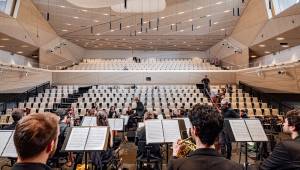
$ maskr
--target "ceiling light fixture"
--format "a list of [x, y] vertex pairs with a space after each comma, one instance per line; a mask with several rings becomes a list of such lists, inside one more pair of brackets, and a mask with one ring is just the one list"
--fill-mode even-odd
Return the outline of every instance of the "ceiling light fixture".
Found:
[[23, 54], [23, 51], [19, 51], [16, 53], [20, 54]]
[[26, 48], [30, 46], [27, 45], [21, 45], [22, 48]]
[[77, 19], [80, 17], [75, 16], [72, 18]]
[[184, 11], [180, 12], [178, 12], [178, 15], [184, 14]]
[[6, 46], [0, 45], [0, 48], [4, 48]]
[[224, 13], [232, 12], [231, 11], [231, 10], [225, 10]]
[[226, 30], [223, 28], [219, 30], [224, 31]]
[[257, 56], [256, 55], [252, 55], [251, 58], [256, 58]]
[[80, 10], [83, 12], [87, 12], [88, 11], [84, 9]]
[[0, 40], [7, 41], [11, 39], [8, 38], [3, 38]]
[[272, 52], [267, 51], [263, 52], [266, 54], [270, 54]]
[[67, 32], [69, 31], [65, 29], [64, 29], [60, 31]]
[[102, 15], [107, 16], [110, 14], [105, 13]]
[[198, 10], [203, 9], [203, 8], [204, 7], [200, 6], [196, 9]]
[[262, 47], [266, 47], [266, 45], [262, 44], [260, 44], [259, 47], [264, 48]]
[[66, 7], [62, 5], [62, 6], [59, 7], [64, 8]]
[[286, 39], [282, 37], [277, 37], [276, 40], [280, 41]]
[[215, 4], [218, 5], [225, 3], [222, 1], [220, 1]]
[[73, 24], [67, 23], [66, 24], [66, 25], [71, 26]]
[[94, 20], [95, 23], [98, 23], [100, 21], [98, 20]]

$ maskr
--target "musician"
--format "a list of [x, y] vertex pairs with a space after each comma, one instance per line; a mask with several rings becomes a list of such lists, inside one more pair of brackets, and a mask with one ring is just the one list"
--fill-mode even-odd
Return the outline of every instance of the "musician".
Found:
[[116, 111], [114, 106], [111, 106], [109, 111], [108, 118], [117, 118], [120, 116], [116, 113], [118, 112]]
[[17, 125], [14, 135], [14, 142], [15, 146], [18, 156], [17, 162], [12, 168], [12, 170], [51, 170], [51, 168], [46, 165], [48, 158], [52, 156], [55, 152], [57, 144], [59, 133], [59, 117], [54, 114], [50, 113], [32, 113], [22, 118]]
[[262, 170], [271, 170], [276, 169], [287, 170], [299, 170], [300, 168], [300, 135], [299, 137], [300, 131], [300, 110], [291, 110], [293, 111], [289, 111], [286, 115], [285, 121], [283, 125], [283, 132], [287, 134], [289, 134], [292, 139], [288, 141], [284, 141], [278, 144], [274, 149], [271, 155], [265, 160], [260, 164], [259, 169]]
[[[144, 158], [146, 157], [145, 153], [146, 149], [146, 133], [145, 126], [138, 128], [136, 132], [135, 143], [138, 147], [137, 152], [137, 158]], [[149, 144], [150, 147], [151, 145], [150, 155], [154, 157], [161, 158], [160, 149], [160, 145], [158, 144]], [[152, 119], [154, 119], [154, 115], [152, 113], [148, 112], [147, 111], [144, 115], [144, 121]]]
[[14, 122], [11, 124], [4, 127], [3, 130], [15, 130], [15, 128], [19, 120], [23, 117], [24, 113], [24, 110], [18, 109], [13, 111], [11, 116], [12, 116]]
[[210, 106], [206, 105], [196, 104], [191, 111], [189, 115], [189, 119], [190, 119], [193, 127], [191, 129], [191, 135], [196, 144], [196, 150], [188, 154], [186, 158], [175, 159], [183, 146], [180, 145], [182, 141], [174, 142], [173, 147], [173, 153], [174, 159], [171, 160], [168, 166], [168, 170], [230, 170], [242, 170], [242, 166], [230, 160], [228, 160], [218, 154], [214, 147], [214, 143], [222, 130], [224, 121], [223, 117], [217, 110]]
[[[227, 132], [228, 130], [224, 128], [220, 134], [219, 138], [219, 142], [221, 146], [221, 151], [222, 155], [226, 155], [227, 160], [228, 159], [231, 159], [232, 147], [231, 141], [229, 136]], [[223, 99], [221, 102], [221, 114], [222, 114], [224, 118], [240, 118], [239, 114], [237, 113], [232, 109], [230, 104], [228, 100], [227, 99]]]
[[138, 97], [135, 97], [134, 101], [135, 100], [137, 105], [135, 106], [137, 107], [132, 109], [135, 110], [137, 115], [137, 116], [142, 117], [144, 116], [144, 110], [145, 112], [144, 107], [144, 106], [142, 102], [140, 101]]
[[204, 85], [204, 89], [209, 93], [210, 93], [210, 89], [209, 84], [210, 86], [210, 80], [206, 74], [205, 76], [201, 81]]

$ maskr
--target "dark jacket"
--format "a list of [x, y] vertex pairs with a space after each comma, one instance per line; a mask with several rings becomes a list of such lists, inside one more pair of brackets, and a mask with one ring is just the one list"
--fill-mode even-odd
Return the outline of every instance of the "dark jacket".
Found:
[[234, 162], [230, 160], [228, 160], [223, 157], [219, 155], [215, 149], [207, 148], [203, 148], [205, 149], [198, 149], [191, 153], [185, 158], [176, 159], [170, 160], [168, 167], [168, 170], [242, 170], [243, 166]]
[[240, 115], [232, 109], [231, 108], [227, 108], [227, 109], [222, 110], [223, 117], [226, 118], [240, 118]]
[[259, 167], [260, 170], [300, 170], [300, 136], [299, 136], [294, 140], [284, 141], [278, 144], [274, 149], [271, 155], [264, 161], [263, 161]]
[[12, 170], [51, 170], [51, 168], [45, 164], [37, 163], [16, 163], [12, 168]]
[[144, 106], [142, 102], [140, 101], [137, 102], [137, 107], [134, 109], [132, 110], [136, 110], [137, 115], [139, 116], [143, 116], [144, 114]]

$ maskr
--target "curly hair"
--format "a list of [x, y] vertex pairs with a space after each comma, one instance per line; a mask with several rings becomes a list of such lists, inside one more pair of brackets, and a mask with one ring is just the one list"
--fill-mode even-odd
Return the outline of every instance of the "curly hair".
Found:
[[220, 132], [222, 131], [223, 127], [224, 119], [222, 115], [214, 108], [212, 106], [206, 105], [196, 104], [191, 110], [189, 113], [189, 120], [190, 118], [192, 124], [196, 131], [196, 136], [198, 136], [203, 144], [212, 145], [213, 145]]
[[295, 128], [299, 135], [300, 133], [300, 110], [292, 110], [288, 112], [287, 111], [286, 117], [288, 121], [288, 125], [291, 126], [295, 126]]

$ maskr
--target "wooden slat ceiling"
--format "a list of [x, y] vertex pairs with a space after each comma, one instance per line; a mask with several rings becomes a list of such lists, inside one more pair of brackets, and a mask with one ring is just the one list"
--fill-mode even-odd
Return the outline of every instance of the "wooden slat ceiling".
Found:
[[[220, 0], [166, 0], [167, 6], [163, 11], [155, 13], [118, 13], [111, 10], [110, 7], [94, 9], [86, 9], [77, 7], [64, 0], [33, 0], [37, 7], [45, 17], [48, 11], [50, 13], [49, 22], [59, 35], [87, 49], [125, 49], [148, 50], [198, 50], [203, 51], [207, 49], [223, 39], [231, 33], [239, 18], [237, 15], [237, 7], [241, 15], [249, 0]], [[157, 31], [157, 18], [159, 18], [159, 26]], [[143, 25], [141, 31], [141, 18], [143, 18]], [[233, 16], [233, 9], [235, 9], [235, 16]], [[120, 23], [122, 28], [120, 31]], [[192, 24], [194, 29], [192, 32]], [[177, 24], [177, 32], [176, 29], [176, 22]]]

